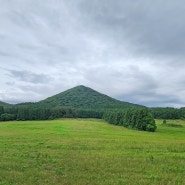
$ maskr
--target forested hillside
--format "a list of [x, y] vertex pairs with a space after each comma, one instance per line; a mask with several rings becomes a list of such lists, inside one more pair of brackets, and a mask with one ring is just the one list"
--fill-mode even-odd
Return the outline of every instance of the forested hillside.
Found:
[[54, 107], [68, 107], [81, 109], [88, 110], [97, 110], [114, 109], [121, 109], [137, 107], [141, 107], [140, 105], [132, 104], [133, 103], [124, 102], [117, 100], [106, 95], [100, 93], [90, 88], [81, 85], [79, 86], [78, 86], [58, 94], [54, 96], [48, 98], [35, 104], [35, 106], [40, 107], [49, 107], [47, 108]]
[[[90, 88], [81, 85], [70, 89], [48, 98], [39, 102], [34, 103], [30, 102], [22, 103], [14, 105], [8, 104], [4, 102], [0, 101], [0, 120], [4, 121], [9, 120], [37, 120], [52, 119], [66, 117], [94, 118], [102, 118], [103, 114], [108, 111], [109, 112], [121, 111], [124, 112], [128, 109], [139, 108], [144, 108], [144, 106], [139, 105], [126, 102], [120, 101], [98, 92]], [[177, 108], [170, 108], [149, 108], [150, 111], [155, 118], [164, 119], [185, 119], [185, 108], [175, 109]]]
[[177, 109], [179, 108], [165, 107], [167, 108], [162, 107], [164, 108], [160, 107], [155, 107], [157, 108], [150, 108], [150, 110], [153, 115], [156, 119], [185, 119], [185, 109], [184, 107]]
[[108, 96], [100, 93], [90, 88], [83, 86], [78, 86], [73, 88], [53, 96], [39, 102], [33, 103], [30, 102], [17, 104], [17, 105], [6, 106], [2, 105], [1, 108], [2, 110], [0, 114], [0, 120], [4, 121], [9, 120], [43, 120], [59, 118], [68, 117], [92, 118], [102, 118], [104, 112], [108, 110], [124, 110], [130, 108], [138, 107], [142, 107], [142, 106], [126, 102], [119, 101]]

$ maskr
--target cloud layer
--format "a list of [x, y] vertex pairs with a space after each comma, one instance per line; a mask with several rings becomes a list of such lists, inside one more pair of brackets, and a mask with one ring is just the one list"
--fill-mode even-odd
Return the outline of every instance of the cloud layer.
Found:
[[1, 80], [0, 97], [0, 101], [13, 103], [29, 101], [38, 101], [77, 85], [83, 84], [101, 92], [122, 100], [149, 106], [171, 106], [178, 107], [185, 106], [185, 75], [184, 71], [185, 67], [185, 40], [184, 36], [185, 28], [185, 24], [183, 20], [185, 15], [185, 2], [181, 0], [177, 1], [170, 0], [166, 2], [159, 0], [150, 2], [146, 0], [128, 1], [130, 0], [100, 0], [87, 1], [85, 0], [43, 0], [10, 0], [8, 1], [0, 0], [1, 5], [0, 10], [0, 76]]

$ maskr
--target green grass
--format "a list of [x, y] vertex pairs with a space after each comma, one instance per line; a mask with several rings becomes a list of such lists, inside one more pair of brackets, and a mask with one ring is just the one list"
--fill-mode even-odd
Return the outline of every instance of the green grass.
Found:
[[16, 184], [23, 185], [58, 185], [128, 185], [185, 185], [185, 121], [167, 121], [167, 123], [181, 125], [183, 127], [178, 127], [162, 125], [162, 120], [156, 120], [158, 128], [155, 133], [145, 132], [127, 129], [120, 126], [114, 126], [107, 123], [102, 120], [90, 119], [64, 119], [60, 120], [48, 121], [0, 122], [0, 184], [9, 185], [9, 184], [16, 185]]

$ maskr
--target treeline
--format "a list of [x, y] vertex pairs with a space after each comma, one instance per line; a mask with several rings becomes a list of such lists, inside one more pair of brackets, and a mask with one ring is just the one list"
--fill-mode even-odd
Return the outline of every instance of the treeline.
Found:
[[61, 107], [49, 109], [47, 107], [46, 109], [42, 108], [30, 108], [22, 106], [18, 107], [14, 106], [10, 107], [6, 107], [0, 106], [0, 121], [19, 120], [50, 120], [58, 118], [102, 118], [103, 113], [98, 111], [90, 110], [81, 110], [69, 108]]
[[179, 109], [175, 108], [165, 107], [167, 108], [150, 108], [150, 110], [155, 119], [185, 119], [185, 107]]
[[106, 112], [103, 117], [107, 122], [108, 122], [115, 125], [120, 125], [126, 127], [132, 128], [140, 130], [153, 132], [155, 131], [157, 127], [156, 126], [155, 121], [152, 115], [149, 110], [149, 109], [146, 108], [142, 109], [138, 108], [136, 109], [129, 109], [123, 112], [124, 111]]

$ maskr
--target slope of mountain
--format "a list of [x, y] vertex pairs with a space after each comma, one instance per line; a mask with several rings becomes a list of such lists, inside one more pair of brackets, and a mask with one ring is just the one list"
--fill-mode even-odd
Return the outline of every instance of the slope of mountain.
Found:
[[0, 101], [0, 106], [6, 106], [10, 105], [10, 104]]
[[133, 103], [124, 102], [117, 100], [106, 95], [100, 93], [90, 88], [80, 85], [65, 91], [53, 96], [41, 101], [34, 104], [34, 106], [39, 107], [51, 108], [54, 107], [69, 107], [73, 108], [94, 110], [119, 109], [124, 108], [141, 107], [140, 105], [132, 104]]

